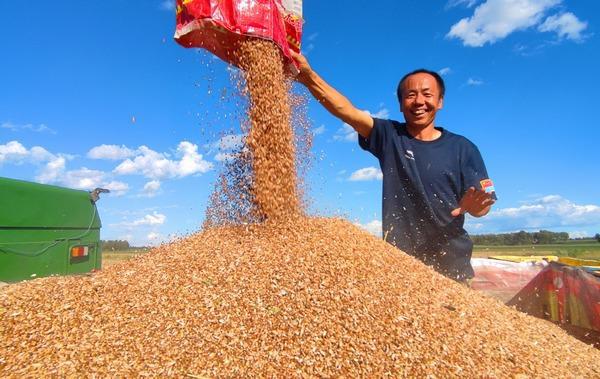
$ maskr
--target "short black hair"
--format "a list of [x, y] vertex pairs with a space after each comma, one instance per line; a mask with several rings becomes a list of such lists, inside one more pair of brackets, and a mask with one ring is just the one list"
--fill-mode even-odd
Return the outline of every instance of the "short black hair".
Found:
[[413, 71], [403, 76], [398, 85], [397, 90], [397, 96], [400, 103], [402, 102], [402, 88], [405, 81], [408, 77], [420, 73], [425, 73], [430, 75], [434, 77], [437, 83], [438, 87], [440, 91], [440, 98], [443, 98], [445, 94], [445, 84], [443, 79], [437, 72], [421, 68]]

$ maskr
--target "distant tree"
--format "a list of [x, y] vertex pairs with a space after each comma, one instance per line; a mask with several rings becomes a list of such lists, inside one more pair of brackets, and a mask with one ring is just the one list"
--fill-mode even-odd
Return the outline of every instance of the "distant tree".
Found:
[[107, 240], [105, 241], [101, 241], [102, 250], [105, 251], [126, 250], [130, 249], [130, 245], [128, 241], [124, 240]]
[[569, 234], [566, 232], [560, 232], [562, 233], [558, 233], [558, 240], [562, 242], [567, 242], [569, 239]]
[[475, 245], [488, 245], [492, 246], [503, 245], [520, 245], [543, 244], [551, 244], [569, 241], [569, 235], [565, 232], [553, 232], [545, 230], [539, 230], [541, 231], [531, 233], [523, 231], [515, 233], [496, 234], [474, 235], [471, 237]]
[[596, 233], [594, 238], [600, 243], [600, 233]]

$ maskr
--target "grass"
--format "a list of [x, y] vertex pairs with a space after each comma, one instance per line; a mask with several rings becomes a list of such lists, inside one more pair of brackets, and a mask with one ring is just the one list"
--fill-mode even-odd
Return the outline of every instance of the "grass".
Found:
[[532, 245], [510, 246], [487, 246], [479, 245], [474, 247], [473, 257], [485, 257], [497, 255], [536, 256], [552, 255], [556, 256], [586, 259], [600, 260], [600, 243], [593, 242], [582, 243], [578, 241], [547, 245]]
[[127, 260], [138, 255], [145, 254], [149, 249], [132, 249], [128, 250], [119, 251], [121, 250], [109, 251], [102, 251], [102, 267], [105, 268], [119, 262]]

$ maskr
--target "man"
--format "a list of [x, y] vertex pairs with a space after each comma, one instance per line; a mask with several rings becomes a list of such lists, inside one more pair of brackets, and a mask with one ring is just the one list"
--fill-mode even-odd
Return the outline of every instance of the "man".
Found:
[[485, 166], [477, 147], [465, 138], [435, 126], [435, 117], [438, 110], [442, 109], [445, 90], [443, 79], [436, 73], [426, 70], [417, 70], [406, 75], [399, 83], [397, 93], [405, 123], [389, 120], [376, 119], [353, 106], [349, 100], [324, 81], [311, 67], [303, 55], [293, 54], [300, 71], [297, 78], [330, 113], [353, 127], [358, 133], [360, 146], [378, 158], [383, 175], [383, 234], [386, 241], [432, 266], [441, 273], [457, 281], [464, 282], [475, 276], [470, 262], [473, 244], [463, 226], [465, 212], [477, 218], [486, 215], [496, 199], [493, 185], [487, 174]]

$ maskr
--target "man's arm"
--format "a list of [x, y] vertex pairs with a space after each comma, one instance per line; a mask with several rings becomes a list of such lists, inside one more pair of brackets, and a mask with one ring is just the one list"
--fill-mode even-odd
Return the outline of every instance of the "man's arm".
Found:
[[358, 109], [344, 96], [327, 83], [314, 71], [313, 71], [305, 57], [299, 54], [292, 52], [292, 56], [299, 66], [299, 73], [296, 80], [303, 84], [320, 103], [333, 115], [353, 127], [362, 137], [367, 138], [369, 137], [374, 124], [373, 118], [367, 113]]

